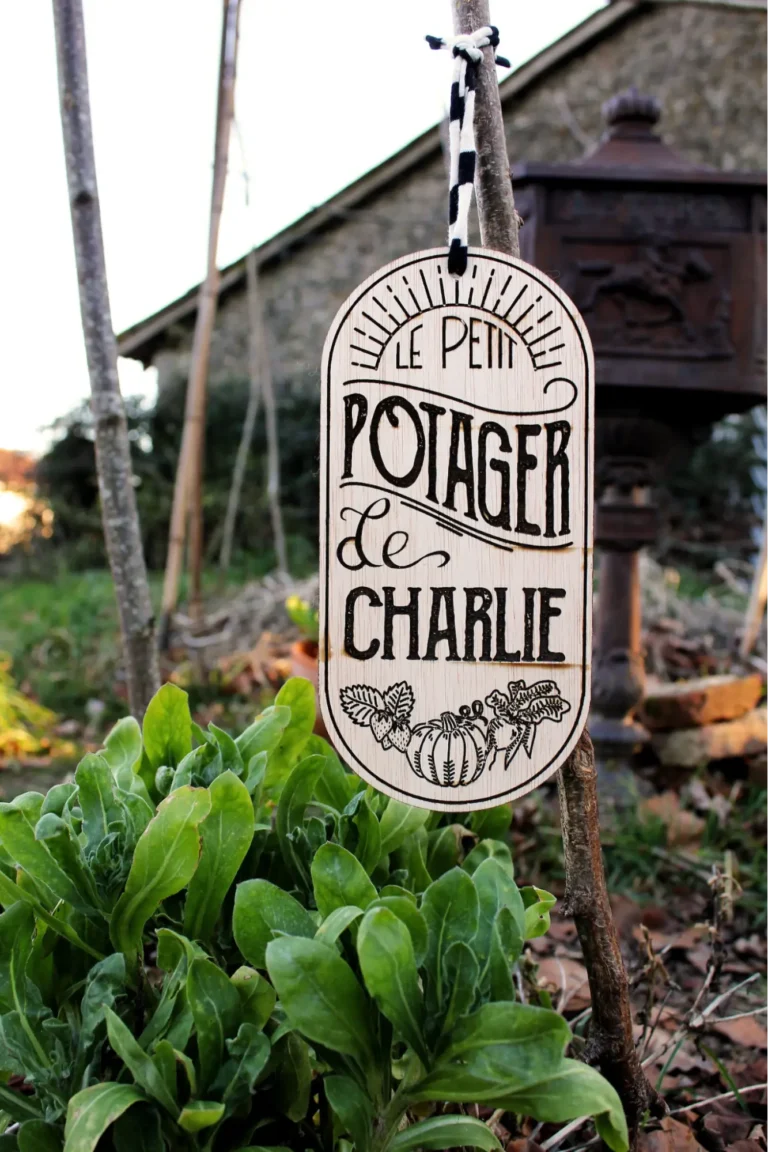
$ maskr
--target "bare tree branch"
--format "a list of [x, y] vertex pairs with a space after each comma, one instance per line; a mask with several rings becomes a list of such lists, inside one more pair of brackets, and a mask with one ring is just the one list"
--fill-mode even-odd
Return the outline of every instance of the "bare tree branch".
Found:
[[[644, 1111], [661, 1112], [665, 1107], [643, 1073], [634, 1044], [628, 982], [611, 913], [602, 864], [594, 751], [586, 730], [558, 775], [566, 869], [567, 903], [573, 913], [585, 959], [592, 996], [593, 1012], [588, 1049], [589, 1059], [615, 1087], [622, 1099], [631, 1132], [636, 1133]], [[487, 47], [478, 74], [475, 109], [475, 133], [477, 152], [476, 188], [483, 245], [519, 258], [519, 218], [515, 208], [493, 50]], [[488, 0], [451, 0], [455, 32], [469, 33], [492, 23]]]
[[91, 124], [84, 24], [81, 0], [54, 0], [53, 7], [57, 55], [60, 107], [83, 330], [88, 364], [95, 433], [96, 460], [105, 540], [116, 593], [131, 712], [139, 719], [159, 686], [154, 621], [141, 538], [125, 413], [119, 385], [116, 343], [113, 330], [106, 274]]

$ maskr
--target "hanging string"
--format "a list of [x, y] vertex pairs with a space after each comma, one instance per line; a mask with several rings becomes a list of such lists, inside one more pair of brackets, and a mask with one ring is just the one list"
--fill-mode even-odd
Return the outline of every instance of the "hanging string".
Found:
[[451, 88], [449, 119], [450, 161], [448, 270], [453, 277], [463, 276], [467, 266], [469, 214], [473, 193], [476, 163], [476, 153], [474, 131], [474, 108], [478, 66], [482, 60], [482, 48], [493, 46], [495, 63], [504, 67], [510, 67], [509, 61], [495, 54], [499, 41], [498, 29], [493, 25], [479, 29], [472, 33], [443, 38], [425, 36], [430, 48], [450, 50], [454, 58], [454, 70]]

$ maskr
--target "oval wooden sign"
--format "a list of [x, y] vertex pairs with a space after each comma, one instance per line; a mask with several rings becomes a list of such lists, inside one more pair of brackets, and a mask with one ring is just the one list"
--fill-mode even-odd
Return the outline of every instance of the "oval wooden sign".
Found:
[[471, 249], [468, 268], [460, 280], [449, 277], [445, 249], [416, 253], [387, 265], [358, 288], [338, 312], [325, 344], [322, 372], [320, 682], [321, 709], [332, 739], [350, 766], [377, 789], [410, 803], [446, 811], [487, 808], [531, 790], [554, 772], [570, 753], [587, 718], [590, 691], [592, 555], [593, 356], [585, 325], [569, 298], [549, 279], [524, 262], [482, 249]]

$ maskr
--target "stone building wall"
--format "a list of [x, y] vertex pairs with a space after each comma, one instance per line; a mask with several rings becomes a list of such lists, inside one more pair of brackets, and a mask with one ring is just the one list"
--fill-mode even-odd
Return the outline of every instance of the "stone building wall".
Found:
[[[504, 107], [511, 167], [522, 161], [564, 161], [578, 158], [602, 133], [601, 104], [631, 83], [660, 100], [664, 109], [659, 129], [667, 142], [696, 162], [724, 169], [762, 170], [766, 167], [765, 11], [691, 1], [658, 3], [543, 77]], [[274, 375], [280, 397], [317, 394], [323, 341], [337, 309], [360, 282], [387, 262], [411, 251], [444, 244], [447, 190], [445, 162], [439, 153], [297, 247], [263, 270], [261, 279]], [[213, 385], [247, 377], [247, 319], [244, 292], [234, 290], [221, 302], [211, 351], [210, 378]], [[161, 389], [172, 381], [186, 378], [191, 344], [191, 322], [168, 331], [165, 346], [155, 355]]]

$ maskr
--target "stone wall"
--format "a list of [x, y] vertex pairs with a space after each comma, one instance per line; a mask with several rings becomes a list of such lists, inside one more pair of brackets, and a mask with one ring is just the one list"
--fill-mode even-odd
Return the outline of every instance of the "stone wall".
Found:
[[[762, 170], [766, 167], [765, 12], [710, 3], [670, 2], [656, 4], [551, 72], [504, 107], [511, 166], [524, 160], [561, 161], [576, 159], [597, 141], [602, 131], [601, 104], [631, 83], [660, 100], [664, 109], [659, 129], [668, 143], [694, 161], [724, 169]], [[447, 187], [444, 159], [439, 154], [351, 210], [348, 215], [263, 270], [262, 283], [274, 375], [280, 396], [317, 395], [322, 344], [334, 315], [350, 292], [381, 265], [411, 251], [444, 243]], [[210, 371], [212, 385], [247, 377], [247, 320], [244, 293], [233, 290], [222, 302], [212, 345]], [[187, 377], [192, 325], [186, 324], [168, 332], [167, 344], [155, 357], [160, 387]]]

